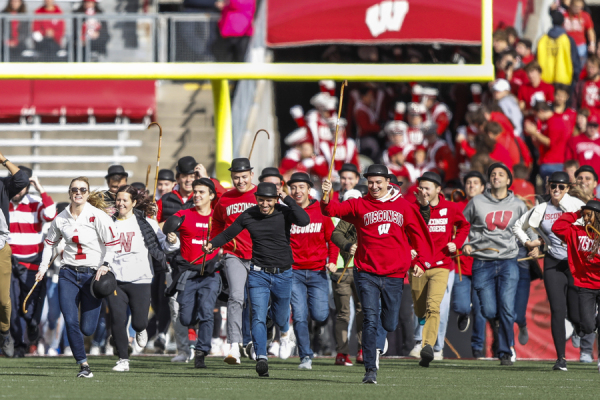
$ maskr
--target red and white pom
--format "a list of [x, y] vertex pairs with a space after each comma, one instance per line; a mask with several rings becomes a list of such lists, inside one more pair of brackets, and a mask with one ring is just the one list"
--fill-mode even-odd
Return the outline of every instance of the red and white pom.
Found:
[[414, 103], [418, 103], [421, 101], [421, 97], [423, 94], [423, 89], [421, 85], [415, 84], [412, 88], [412, 102]]
[[399, 121], [400, 121], [404, 120], [404, 116], [406, 111], [406, 103], [402, 102], [397, 102], [395, 106], [394, 120]]
[[429, 87], [426, 87], [422, 89], [422, 94], [423, 98], [427, 97], [428, 98], [437, 97], [439, 93], [438, 89]]
[[481, 98], [482, 88], [480, 84], [472, 84], [470, 87], [471, 92], [473, 97], [473, 102], [477, 104], [481, 104]]
[[297, 105], [290, 108], [290, 113], [292, 117], [298, 126], [299, 127], [304, 127], [306, 126], [306, 122], [304, 116], [304, 111], [302, 107], [299, 105]]
[[422, 108], [420, 103], [416, 102], [410, 102], [408, 106], [408, 114], [411, 115], [418, 115], [422, 114]]
[[320, 80], [319, 83], [320, 91], [323, 92], [327, 92], [332, 96], [336, 95], [335, 94], [335, 90], [336, 86], [334, 81], [332, 80]]

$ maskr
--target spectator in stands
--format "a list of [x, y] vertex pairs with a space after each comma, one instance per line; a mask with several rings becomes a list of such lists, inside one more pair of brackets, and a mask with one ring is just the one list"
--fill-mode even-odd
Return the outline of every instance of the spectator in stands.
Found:
[[[577, 51], [582, 64], [585, 62], [588, 52], [594, 54], [596, 51], [596, 36], [592, 19], [589, 13], [583, 10], [585, 4], [583, 0], [572, 0], [568, 10], [564, 12], [564, 27], [569, 36], [573, 38], [577, 47]], [[586, 36], [589, 43], [589, 46], [586, 42]]]
[[493, 46], [495, 59], [501, 54], [506, 51], [510, 49], [507, 32], [503, 30], [498, 30], [493, 33]]
[[[25, 41], [27, 37], [29, 28], [28, 24], [24, 21], [12, 20], [5, 21], [10, 24], [9, 31], [9, 38], [5, 42], [9, 49], [9, 57], [10, 61], [21, 61], [21, 56], [26, 47]], [[8, 14], [26, 14], [26, 7], [23, 0], [10, 0], [2, 12]]]
[[548, 33], [540, 38], [537, 49], [537, 59], [542, 69], [541, 79], [547, 83], [560, 83], [570, 85], [578, 80], [582, 64], [577, 53], [577, 48], [574, 40], [570, 37], [562, 26], [564, 21], [563, 15], [558, 11], [555, 10], [550, 12], [553, 26]]
[[581, 107], [589, 109], [592, 112], [596, 113], [600, 112], [600, 58], [595, 55], [590, 55], [586, 63], [586, 69], [585, 78], [578, 84], [577, 91], [579, 95], [578, 102]]
[[[52, 221], [56, 215], [56, 207], [52, 199], [46, 192], [39, 182], [37, 177], [33, 177], [32, 170], [23, 166], [18, 167], [27, 175], [30, 183], [11, 199], [9, 210], [11, 217], [11, 230], [8, 239], [14, 259], [13, 274], [11, 290], [12, 304], [12, 313], [11, 334], [15, 342], [16, 357], [23, 357], [27, 350], [23, 325], [27, 330], [27, 338], [30, 345], [37, 346], [39, 335], [38, 326], [40, 322], [46, 293], [46, 280], [41, 281], [33, 292], [27, 305], [27, 313], [23, 314], [21, 305], [35, 283], [35, 276], [39, 268], [43, 247], [43, 237], [42, 232], [43, 224]], [[29, 194], [29, 188], [32, 184], [41, 197]]]
[[569, 86], [562, 84], [555, 84], [555, 100], [553, 104], [553, 110], [555, 114], [562, 117], [564, 122], [567, 126], [569, 135], [573, 133], [577, 120], [577, 112], [572, 108], [567, 106], [571, 90]]
[[571, 135], [568, 130], [568, 127], [561, 116], [554, 113], [553, 109], [545, 102], [538, 102], [534, 108], [537, 120], [537, 125], [528, 119], [525, 124], [525, 132], [533, 139], [533, 144], [538, 146], [540, 157], [538, 161], [540, 175], [545, 186], [546, 180], [553, 172], [562, 171], [565, 158], [564, 148]]
[[597, 200], [597, 196], [596, 192], [598, 185], [598, 177], [597, 173], [595, 169], [588, 165], [584, 165], [577, 170], [575, 174], [577, 185], [582, 191], [585, 198], [581, 198], [582, 202], [584, 200], [588, 201], [593, 199]]
[[529, 180], [530, 171], [525, 165], [521, 164], [514, 165], [514, 180], [510, 188], [514, 192], [516, 196], [522, 197], [527, 205], [534, 205], [534, 200], [532, 197], [535, 193], [535, 187]]
[[217, 60], [223, 62], [244, 62], [245, 56], [250, 39], [253, 34], [253, 21], [256, 5], [256, 0], [230, 0], [228, 1], [218, 1], [214, 4], [221, 12], [221, 18], [218, 24], [219, 31], [218, 37], [213, 46], [213, 51]]
[[482, 130], [484, 134], [478, 136], [476, 148], [478, 153], [488, 154], [491, 160], [505, 164], [511, 171], [514, 163], [507, 149], [498, 142], [498, 139], [503, 131], [502, 127], [495, 121], [485, 122]]
[[[84, 0], [74, 12], [77, 14], [84, 14], [91, 17], [83, 20], [81, 36], [79, 37], [75, 35], [76, 38], [82, 38], [83, 56], [83, 60], [86, 61], [89, 59], [92, 61], [98, 61], [98, 57], [101, 55], [106, 55], [106, 48], [110, 37], [106, 20], [99, 20], [91, 16], [101, 14], [103, 12], [96, 1], [97, 0]], [[88, 40], [90, 44], [90, 49], [87, 48]]]
[[541, 77], [542, 69], [537, 61], [533, 61], [525, 66], [525, 70], [529, 79], [529, 83], [523, 84], [519, 90], [518, 97], [520, 107], [526, 114], [530, 114], [530, 111], [537, 101], [554, 102], [554, 86], [542, 81]]
[[[65, 31], [65, 23], [63, 19], [58, 18], [54, 19], [46, 19], [33, 21], [33, 32], [32, 36], [35, 43], [35, 49], [40, 55], [42, 61], [56, 61], [67, 56], [66, 50], [63, 49], [63, 42]], [[44, 5], [36, 10], [35, 14], [45, 15], [50, 14], [63, 14], [60, 8], [54, 4], [54, 0], [44, 0]]]
[[[185, 46], [178, 46], [176, 50], [176, 61], [209, 61], [208, 57], [212, 55], [210, 51], [218, 31], [216, 20], [212, 19], [208, 22], [190, 21], [181, 20], [177, 24], [179, 30], [179, 34]], [[224, 2], [215, 0], [183, 0], [183, 12], [188, 13], [206, 13], [215, 14], [221, 12], [217, 6], [221, 6]], [[207, 33], [205, 24], [208, 24], [208, 36]]]
[[359, 89], [359, 98], [354, 107], [353, 113], [360, 145], [361, 153], [368, 157], [375, 162], [379, 160], [381, 149], [381, 144], [378, 135], [381, 130], [376, 112], [374, 111], [375, 93], [372, 87], [364, 86]]
[[563, 169], [569, 176], [569, 181], [572, 185], [576, 183], [576, 179], [575, 175], [580, 166], [578, 162], [575, 160], [568, 160], [564, 162]]
[[597, 171], [600, 171], [600, 134], [598, 133], [599, 119], [597, 115], [591, 114], [588, 119], [585, 134], [570, 138], [566, 145], [565, 160], [576, 160], [582, 166], [589, 165]]
[[498, 105], [504, 114], [511, 122], [514, 128], [515, 134], [519, 136], [522, 136], [523, 115], [516, 98], [511, 93], [511, 88], [509, 82], [504, 79], [497, 79], [492, 86], [494, 97]]
[[171, 170], [167, 169], [161, 169], [158, 174], [157, 186], [155, 196], [156, 201], [160, 200], [165, 193], [170, 193], [174, 188], [176, 180], [174, 174]]
[[529, 79], [523, 67], [523, 63], [519, 61], [516, 52], [512, 50], [507, 50], [498, 57], [498, 61], [496, 63], [496, 79], [506, 79], [511, 84], [511, 92], [516, 96], [517, 96], [522, 85], [529, 82]]
[[587, 128], [587, 121], [590, 115], [590, 110], [585, 108], [584, 108], [577, 110], [577, 114], [575, 127], [573, 133], [572, 137], [578, 136], [585, 133], [585, 132]]
[[509, 46], [513, 48], [515, 47], [517, 42], [519, 39], [518, 33], [514, 27], [513, 26], [509, 26], [504, 28], [505, 33], [506, 31]]
[[126, 185], [127, 183], [128, 174], [125, 170], [122, 165], [113, 165], [108, 168], [107, 174], [105, 177], [108, 188], [108, 190], [104, 191], [103, 195], [106, 202], [114, 206], [116, 199], [116, 194], [119, 188]]
[[532, 44], [531, 40], [522, 38], [516, 44], [515, 49], [518, 56], [520, 57], [522, 64], [526, 65], [535, 59], [535, 57], [532, 51]]

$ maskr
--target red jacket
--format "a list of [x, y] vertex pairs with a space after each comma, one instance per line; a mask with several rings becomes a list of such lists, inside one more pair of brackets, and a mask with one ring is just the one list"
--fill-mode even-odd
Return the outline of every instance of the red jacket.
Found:
[[[378, 275], [396, 278], [403, 278], [410, 267], [416, 264], [425, 269], [430, 268], [434, 246], [424, 220], [416, 209], [404, 199], [398, 190], [394, 189], [391, 197], [385, 201], [376, 200], [369, 194], [361, 198], [348, 200], [341, 203], [330, 202], [326, 204], [321, 201], [321, 210], [325, 216], [338, 217], [354, 225], [357, 231], [357, 240], [358, 246], [355, 256], [355, 264], [358, 270]], [[419, 255], [411, 263], [411, 248], [415, 249]], [[393, 187], [388, 186], [388, 191]]]
[[304, 209], [310, 217], [310, 225], [303, 227], [292, 225], [290, 233], [290, 242], [293, 253], [294, 262], [293, 269], [300, 270], [312, 270], [319, 271], [324, 270], [327, 262], [336, 263], [339, 253], [339, 249], [331, 240], [331, 236], [335, 228], [331, 219], [322, 215], [319, 203], [315, 200], [311, 200], [309, 205]]
[[[50, 19], [38, 20], [34, 21], [33, 26], [33, 31], [42, 33], [42, 35], [46, 36], [48, 30], [54, 30], [54, 35], [53, 39], [60, 45], [65, 31], [65, 23], [63, 19], [56, 19]], [[39, 8], [35, 11], [35, 14], [62, 14], [62, 11], [56, 4], [53, 11], [49, 11], [43, 6]]]
[[574, 280], [574, 286], [591, 289], [600, 289], [600, 255], [596, 254], [591, 261], [587, 260], [593, 243], [593, 239], [589, 238], [583, 226], [574, 225], [575, 221], [581, 217], [581, 211], [575, 213], [564, 213], [554, 224], [552, 228], [553, 233], [567, 244], [569, 264]]
[[[204, 254], [201, 247], [206, 243], [206, 239], [208, 234], [208, 227], [210, 218], [212, 218], [213, 212], [207, 216], [203, 216], [198, 213], [195, 208], [182, 210], [174, 214], [179, 217], [186, 216], [179, 230], [180, 238], [180, 246], [181, 256], [190, 263], [200, 256]], [[212, 260], [218, 255], [218, 251], [215, 251], [210, 254], [206, 254], [206, 261]], [[202, 263], [202, 258], [195, 263], [198, 264]]]
[[[226, 192], [222, 195], [214, 209], [212, 224], [212, 229], [210, 239], [214, 238], [233, 223], [239, 215], [249, 208], [257, 204], [255, 194], [257, 188], [256, 187], [244, 193], [240, 193], [237, 189], [232, 189]], [[245, 229], [233, 240], [226, 244], [223, 248], [224, 253], [232, 254], [242, 259], [248, 260], [252, 258], [252, 243], [249, 232]]]
[[[460, 207], [453, 203], [446, 200], [443, 196], [439, 195], [439, 202], [437, 206], [430, 206], [430, 219], [428, 225], [430, 235], [434, 245], [434, 252], [432, 268], [438, 267], [453, 270], [455, 266], [450, 256], [452, 255], [447, 248], [448, 242], [453, 242], [460, 249], [465, 242], [469, 234], [470, 224], [465, 218]], [[453, 240], [455, 226], [457, 230], [456, 236]]]

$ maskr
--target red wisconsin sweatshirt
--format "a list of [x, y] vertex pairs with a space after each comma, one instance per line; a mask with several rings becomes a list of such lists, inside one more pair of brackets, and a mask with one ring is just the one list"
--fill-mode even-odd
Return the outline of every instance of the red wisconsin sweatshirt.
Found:
[[559, 238], [567, 244], [569, 264], [574, 280], [574, 285], [578, 287], [593, 289], [600, 289], [600, 255], [596, 254], [590, 262], [588, 258], [594, 240], [588, 237], [584, 227], [585, 226], [573, 225], [581, 216], [581, 211], [574, 213], [564, 213], [554, 224], [551, 231]]
[[290, 242], [293, 253], [294, 262], [293, 269], [302, 270], [324, 270], [328, 259], [331, 263], [336, 263], [339, 253], [339, 249], [331, 240], [331, 236], [335, 228], [331, 218], [323, 216], [319, 203], [315, 200], [311, 200], [310, 204], [304, 209], [310, 218], [310, 225], [303, 227], [292, 225], [290, 233]]
[[[416, 264], [425, 269], [430, 268], [434, 246], [424, 220], [416, 209], [410, 203], [403, 199], [401, 193], [391, 186], [387, 186], [391, 193], [391, 197], [384, 201], [374, 199], [370, 194], [358, 199], [353, 199], [339, 203], [330, 202], [326, 204], [321, 201], [321, 209], [324, 215], [340, 218], [354, 225], [357, 231], [358, 246], [355, 256], [355, 265], [359, 270], [378, 275], [396, 278], [403, 278], [410, 267]], [[418, 254], [416, 258], [411, 262], [411, 248], [415, 249]]]
[[[237, 189], [232, 189], [226, 192], [222, 195], [214, 209], [210, 239], [214, 238], [233, 223], [241, 213], [243, 213], [246, 209], [256, 205], [255, 193], [258, 188], [254, 188], [244, 193], [239, 192]], [[235, 239], [223, 246], [224, 253], [232, 254], [242, 259], [252, 259], [252, 243], [249, 232], [244, 229]]]
[[[440, 194], [438, 206], [430, 206], [431, 213], [428, 225], [430, 235], [434, 245], [434, 252], [432, 261], [432, 268], [439, 267], [454, 270], [455, 264], [448, 249], [447, 244], [452, 241], [459, 249], [464, 244], [468, 236], [470, 227], [470, 223], [466, 221], [461, 209], [457, 204], [448, 201]], [[455, 225], [457, 229], [456, 237], [453, 239]]]

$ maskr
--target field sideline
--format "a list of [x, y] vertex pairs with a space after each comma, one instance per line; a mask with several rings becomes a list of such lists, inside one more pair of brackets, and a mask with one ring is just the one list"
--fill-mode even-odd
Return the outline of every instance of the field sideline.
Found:
[[312, 371], [298, 371], [298, 358], [284, 360], [270, 359], [270, 378], [258, 378], [254, 370], [254, 363], [245, 359], [240, 367], [227, 366], [220, 358], [207, 358], [207, 370], [195, 370], [192, 364], [173, 364], [168, 357], [132, 357], [130, 372], [120, 373], [110, 371], [115, 362], [115, 357], [89, 357], [94, 377], [90, 379], [76, 379], [77, 367], [72, 357], [10, 359], [0, 358], [0, 399], [129, 399], [311, 399], [362, 399], [375, 395], [382, 399], [523, 399], [598, 399], [600, 395], [600, 376], [596, 364], [568, 363], [569, 372], [551, 371], [553, 361], [518, 361], [513, 367], [500, 367], [499, 361], [449, 360], [432, 363], [429, 369], [419, 368], [415, 359], [382, 359], [377, 385], [362, 385], [363, 366], [341, 367], [332, 365], [334, 359], [314, 359]]

